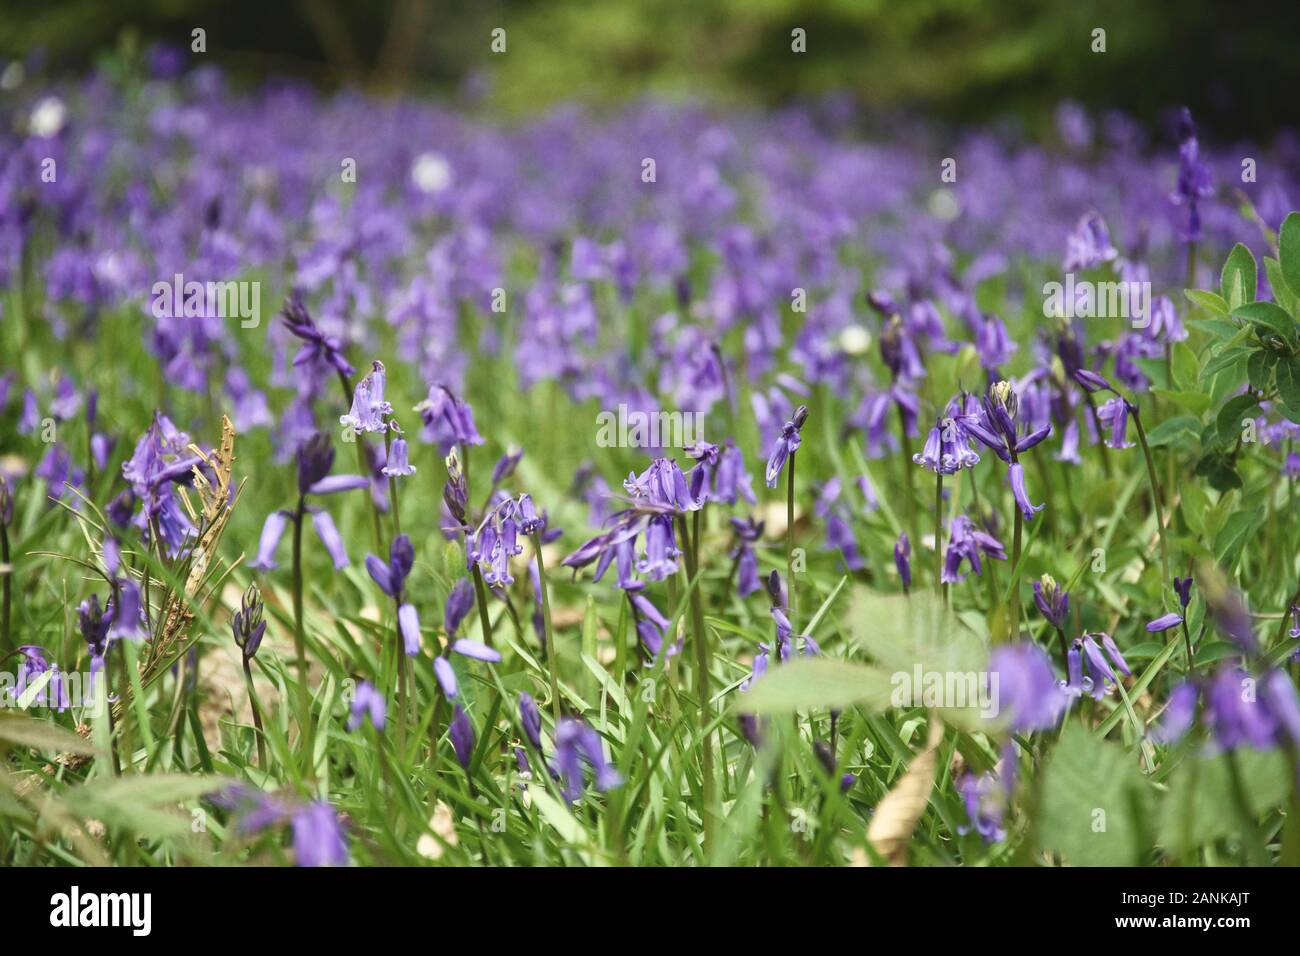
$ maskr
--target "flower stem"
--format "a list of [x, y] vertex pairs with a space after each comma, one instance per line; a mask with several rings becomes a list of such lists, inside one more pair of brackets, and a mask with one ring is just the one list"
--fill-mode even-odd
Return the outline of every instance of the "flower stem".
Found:
[[535, 532], [531, 535], [538, 567], [550, 684], [552, 714], [557, 728], [561, 717], [561, 706], [558, 683], [558, 649], [555, 644], [548, 591], [548, 586], [540, 536], [540, 532]]
[[1163, 578], [1162, 592], [1168, 587], [1171, 581], [1162, 502], [1153, 459], [1139, 411], [1135, 404], [1130, 404], [1139, 439], [1143, 452], [1150, 485], [1153, 506], [1157, 523]]
[[[398, 487], [397, 476], [394, 474], [389, 476], [389, 483], [394, 539], [401, 534], [398, 501]], [[385, 430], [386, 464], [391, 451], [392, 434], [391, 430]]]
[[410, 701], [409, 669], [400, 622], [400, 602], [395, 602], [395, 610], [399, 617], [396, 623], [396, 650], [397, 654], [399, 714], [398, 729], [398, 754], [404, 758], [406, 754], [406, 730], [409, 717]]
[[703, 801], [702, 816], [704, 827], [704, 847], [706, 852], [712, 843], [713, 827], [712, 811], [715, 797], [715, 785], [712, 741], [708, 733], [711, 720], [708, 634], [704, 621], [699, 582], [699, 510], [692, 515], [693, 533], [689, 532], [684, 515], [678, 518], [686, 562], [688, 586], [693, 582], [690, 593], [690, 606], [692, 621], [692, 636], [696, 659], [696, 693], [699, 700], [699, 734], [703, 783]]
[[935, 542], [935, 585], [936, 595], [942, 597], [946, 603], [947, 595], [946, 589], [942, 583], [943, 557], [942, 534], [943, 482], [943, 471], [936, 471], [935, 504], [935, 528], [934, 532]]
[[258, 754], [258, 767], [263, 770], [267, 770], [263, 723], [257, 698], [255, 692], [250, 659], [246, 657], [243, 660], [243, 666], [255, 730]]
[[1100, 450], [1100, 455], [1105, 476], [1110, 479], [1112, 470], [1108, 447], [1101, 438], [1103, 430], [1095, 400], [1091, 393], [1085, 392], [1084, 397], [1089, 409], [1094, 428], [1099, 440], [1097, 446]]
[[1023, 525], [1023, 513], [1018, 504], [1013, 504], [1014, 517], [1013, 522], [1013, 534], [1011, 600], [1009, 609], [1010, 617], [1009, 637], [1013, 643], [1018, 639], [1021, 606], [1020, 583], [1020, 562], [1022, 547]]
[[797, 452], [791, 452], [789, 457], [787, 479], [787, 516], [786, 539], [787, 561], [787, 577], [789, 612], [792, 618], [797, 611], [797, 591], [794, 574], [794, 537], [795, 469]]
[[7, 529], [0, 518], [0, 562], [6, 566], [0, 576], [0, 591], [2, 595], [0, 599], [0, 653], [9, 650], [11, 627], [11, 581], [12, 575], [10, 547]]
[[493, 643], [491, 623], [486, 600], [486, 590], [478, 564], [475, 562], [472, 569], [472, 574], [476, 595], [476, 601], [484, 643], [491, 647]]
[[302, 536], [302, 528], [305, 515], [305, 496], [300, 495], [294, 519], [293, 555], [292, 560], [295, 651], [299, 681], [298, 696], [300, 713], [299, 717], [303, 740], [309, 739], [311, 721], [308, 685], [308, 669], [305, 645], [305, 631], [303, 611]]

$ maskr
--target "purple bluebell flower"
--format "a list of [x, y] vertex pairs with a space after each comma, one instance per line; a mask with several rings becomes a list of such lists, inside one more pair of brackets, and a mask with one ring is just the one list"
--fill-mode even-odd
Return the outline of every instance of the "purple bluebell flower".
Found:
[[1193, 580], [1190, 575], [1186, 577], [1175, 577], [1173, 580], [1173, 587], [1179, 597], [1180, 605], [1185, 611], [1190, 603]]
[[1079, 221], [1067, 241], [1067, 250], [1063, 265], [1065, 271], [1070, 272], [1095, 268], [1117, 258], [1119, 252], [1111, 243], [1109, 231], [1102, 217], [1096, 211], [1089, 211]]
[[1162, 744], [1172, 744], [1178, 742], [1191, 728], [1195, 718], [1198, 696], [1198, 688], [1194, 682], [1188, 681], [1180, 684], [1173, 689], [1159, 724], [1151, 732], [1152, 741]]
[[339, 339], [325, 334], [316, 326], [305, 306], [301, 295], [294, 293], [286, 302], [282, 314], [285, 325], [292, 334], [304, 342], [293, 363], [296, 367], [311, 363], [322, 363], [332, 368], [340, 375], [346, 377], [352, 375], [355, 371], [343, 355], [343, 344]]
[[266, 622], [263, 617], [264, 606], [257, 584], [250, 584], [241, 599], [241, 609], [232, 615], [231, 626], [235, 643], [240, 649], [245, 662], [252, 660], [259, 648], [266, 629]]
[[284, 532], [293, 515], [285, 510], [278, 510], [269, 514], [265, 520], [260, 536], [257, 555], [251, 563], [252, 567], [266, 572], [279, 566], [274, 558]]
[[1008, 716], [1008, 727], [1019, 732], [1048, 729], [1057, 725], [1068, 704], [1068, 699], [1062, 691], [1045, 652], [1036, 645], [1028, 642], [996, 647], [990, 657], [989, 672], [998, 676], [998, 698], [999, 712]]
[[365, 565], [371, 577], [384, 593], [393, 598], [398, 607], [398, 626], [404, 642], [405, 653], [409, 656], [418, 656], [420, 645], [420, 631], [417, 611], [414, 606], [404, 601], [404, 584], [414, 564], [414, 549], [409, 537], [404, 533], [394, 538], [390, 548], [390, 557], [387, 563], [372, 554], [366, 554]]
[[758, 590], [761, 586], [758, 573], [757, 557], [752, 544], [761, 539], [765, 523], [751, 518], [741, 519], [733, 516], [730, 522], [738, 544], [731, 553], [736, 563], [737, 593], [743, 599]]
[[336, 457], [329, 436], [317, 431], [299, 447], [297, 456], [298, 464], [298, 485], [300, 495], [312, 494], [321, 495], [369, 487], [369, 479], [361, 475], [328, 475]]
[[991, 385], [981, 403], [981, 414], [977, 416], [967, 414], [962, 421], [965, 431], [976, 438], [1009, 465], [1017, 463], [1017, 456], [1035, 446], [1051, 434], [1051, 423], [1024, 434], [1020, 434], [1019, 401], [1016, 391], [1010, 383], [1004, 380]]
[[1117, 685], [1119, 681], [1111, 662], [1107, 660], [1107, 655], [1098, 644], [1096, 638], [1103, 637], [1107, 653], [1114, 649], [1113, 658], [1126, 675], [1129, 671], [1113, 642], [1108, 635], [1096, 635], [1085, 633], [1078, 641], [1083, 651], [1089, 674], [1093, 678], [1094, 685], [1099, 691], [1105, 688], [1107, 679], [1112, 685]]
[[387, 704], [383, 696], [374, 685], [367, 681], [362, 681], [357, 687], [351, 705], [351, 712], [345, 728], [349, 731], [356, 731], [367, 718], [377, 731], [382, 731], [386, 723]]
[[1232, 750], [1244, 744], [1259, 750], [1270, 749], [1276, 741], [1277, 719], [1268, 706], [1265, 698], [1258, 696], [1258, 681], [1239, 666], [1225, 665], [1209, 681], [1204, 696], [1206, 720], [1216, 743], [1225, 750]]
[[453, 652], [465, 657], [489, 663], [499, 663], [502, 659], [501, 654], [494, 649], [480, 642], [462, 638], [454, 641], [451, 648]]
[[1047, 621], [1057, 630], [1064, 630], [1069, 604], [1069, 594], [1061, 589], [1051, 575], [1043, 574], [1040, 580], [1034, 581], [1032, 586], [1036, 605]]
[[341, 824], [334, 809], [327, 802], [315, 801], [294, 812], [292, 819], [293, 843], [296, 865], [306, 867], [341, 866], [347, 864], [347, 849]]
[[601, 739], [595, 730], [577, 718], [563, 718], [556, 731], [555, 748], [555, 769], [563, 781], [562, 795], [568, 802], [574, 802], [581, 798], [585, 789], [583, 767], [584, 763], [591, 768], [594, 787], [602, 793], [622, 784], [622, 777], [614, 766], [607, 761]]
[[387, 416], [392, 413], [392, 405], [385, 399], [386, 383], [386, 373], [383, 364], [377, 360], [372, 363], [372, 370], [356, 384], [351, 407], [348, 413], [340, 417], [340, 423], [362, 433], [382, 433], [388, 429]]
[[1199, 201], [1214, 194], [1214, 190], [1209, 167], [1200, 157], [1199, 144], [1196, 134], [1196, 128], [1190, 111], [1185, 106], [1180, 113], [1179, 130], [1180, 141], [1178, 174], [1175, 190], [1169, 198], [1177, 205], [1185, 205], [1189, 208], [1187, 224], [1182, 233], [1182, 238], [1188, 242], [1198, 242], [1201, 237], [1201, 219], [1199, 209]]
[[1088, 693], [1099, 700], [1104, 691], [1092, 678], [1084, 673], [1083, 644], [1079, 638], [1070, 643], [1067, 653], [1067, 676], [1059, 681], [1058, 685], [1068, 698], [1078, 698]]
[[458, 682], [453, 668], [450, 662], [445, 656], [439, 655], [433, 660], [433, 668], [436, 679], [445, 696], [449, 699], [453, 699], [459, 696]]
[[770, 488], [776, 487], [777, 479], [787, 460], [801, 446], [801, 430], [807, 419], [808, 411], [807, 406], [799, 405], [791, 419], [782, 426], [781, 432], [773, 446], [767, 465], [765, 475], [766, 484]]
[[1031, 520], [1035, 514], [1043, 509], [1045, 505], [1033, 505], [1029, 498], [1026, 490], [1023, 466], [1018, 462], [1014, 462], [1009, 466], [1008, 473], [1009, 483], [1016, 503], [1026, 520]]
[[455, 445], [467, 446], [484, 444], [484, 440], [476, 429], [472, 410], [468, 404], [460, 399], [448, 388], [440, 383], [430, 387], [427, 398], [413, 409], [420, 413], [424, 426], [423, 437], [425, 441], [437, 444], [444, 455], [448, 454]]
[[624, 489], [636, 499], [658, 509], [666, 509], [676, 513], [695, 511], [703, 506], [703, 499], [692, 492], [690, 485], [681, 469], [673, 459], [655, 458], [645, 471], [638, 475], [632, 472], [624, 482]]
[[910, 557], [911, 553], [910, 542], [906, 531], [900, 533], [894, 547], [894, 561], [905, 592], [909, 590], [911, 583]]
[[389, 477], [402, 477], [414, 474], [417, 469], [409, 464], [409, 450], [407, 441], [403, 438], [396, 438], [392, 442], [388, 452], [386, 462], [382, 469], [382, 474]]
[[981, 461], [970, 445], [970, 438], [960, 418], [946, 413], [930, 431], [922, 451], [913, 455], [913, 461], [931, 471], [945, 475], [952, 474], [964, 468], [972, 468]]
[[458, 702], [454, 711], [454, 716], [450, 724], [449, 733], [457, 760], [464, 770], [468, 770], [472, 758], [475, 741], [475, 734], [473, 726], [467, 714]]
[[1112, 385], [1105, 377], [1084, 368], [1074, 370], [1073, 376], [1077, 383], [1089, 393], [1094, 393], [1100, 391], [1115, 391]]
[[965, 807], [969, 825], [958, 825], [957, 830], [961, 835], [974, 831], [988, 843], [1001, 842], [1006, 836], [1003, 819], [1006, 808], [1006, 795], [1002, 784], [994, 773], [974, 774], [967, 771], [958, 781], [957, 788]]
[[311, 515], [313, 527], [326, 551], [329, 555], [336, 570], [346, 567], [350, 564], [343, 540], [330, 514], [322, 509], [312, 509]]
[[444, 628], [449, 638], [454, 636], [463, 622], [475, 605], [475, 595], [473, 586], [468, 578], [460, 578], [451, 589], [444, 610]]
[[1118, 397], [1109, 400], [1100, 406], [1098, 413], [1098, 419], [1105, 425], [1109, 426], [1111, 433], [1105, 442], [1108, 448], [1125, 449], [1133, 447], [1133, 443], [1127, 440], [1127, 426], [1129, 414], [1134, 410], [1127, 400]]
[[963, 561], [968, 561], [976, 574], [982, 574], [981, 553], [998, 560], [1008, 560], [1003, 545], [997, 539], [976, 527], [966, 515], [958, 515], [951, 523], [950, 536], [941, 576], [942, 583], [957, 583], [965, 579], [965, 574], [960, 572]]
[[1175, 613], [1168, 613], [1157, 618], [1151, 621], [1146, 624], [1146, 630], [1150, 633], [1158, 633], [1175, 627], [1183, 623], [1183, 619], [1182, 615]]
[[492, 474], [492, 485], [496, 487], [513, 475], [524, 453], [522, 448], [512, 448], [496, 462]]
[[521, 692], [519, 700], [519, 708], [520, 720], [526, 736], [534, 748], [540, 751], [542, 746], [541, 735], [541, 714], [532, 696], [526, 692]]

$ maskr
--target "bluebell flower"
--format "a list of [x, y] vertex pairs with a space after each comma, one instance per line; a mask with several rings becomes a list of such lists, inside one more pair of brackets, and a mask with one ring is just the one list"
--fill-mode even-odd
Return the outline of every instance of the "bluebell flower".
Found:
[[807, 419], [808, 411], [807, 406], [799, 405], [791, 419], [782, 426], [781, 432], [774, 444], [768, 460], [765, 475], [766, 484], [770, 488], [776, 487], [777, 479], [787, 460], [801, 446], [801, 430]]
[[358, 729], [367, 718], [379, 732], [384, 729], [386, 722], [386, 702], [382, 694], [370, 682], [362, 681], [357, 687], [351, 705], [351, 712], [346, 727], [350, 732]]

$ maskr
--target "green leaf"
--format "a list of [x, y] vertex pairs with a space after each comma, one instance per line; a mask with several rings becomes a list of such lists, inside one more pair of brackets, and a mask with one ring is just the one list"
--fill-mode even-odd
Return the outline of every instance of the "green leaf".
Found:
[[851, 610], [851, 630], [854, 641], [865, 649], [886, 672], [911, 672], [917, 663], [926, 671], [955, 672], [973, 672], [983, 670], [987, 662], [987, 649], [984, 641], [965, 626], [929, 591], [919, 591], [909, 597], [901, 594], [881, 594], [860, 587], [855, 593]]
[[1191, 390], [1195, 388], [1198, 380], [1200, 363], [1196, 354], [1185, 342], [1176, 342], [1172, 350], [1172, 361], [1175, 384], [1182, 390]]
[[1216, 425], [1221, 443], [1231, 446], [1242, 433], [1243, 421], [1253, 417], [1253, 413], [1258, 410], [1260, 402], [1256, 395], [1248, 393], [1231, 398], [1220, 410], [1216, 418]]
[[1230, 346], [1224, 348], [1210, 359], [1201, 370], [1200, 381], [1204, 385], [1220, 372], [1229, 369], [1238, 364], [1244, 366], [1252, 350], [1243, 346]]
[[83, 755], [94, 755], [97, 751], [89, 741], [51, 722], [33, 717], [0, 717], [0, 739], [49, 753], [67, 752]]
[[1300, 421], [1300, 356], [1294, 355], [1279, 361], [1276, 367], [1276, 380], [1282, 401], [1285, 406], [1289, 417], [1294, 421]]
[[1225, 317], [1230, 313], [1227, 303], [1222, 296], [1212, 291], [1193, 289], [1185, 289], [1183, 294], [1195, 305], [1201, 307], [1214, 314]]
[[1151, 789], [1141, 774], [1132, 756], [1119, 746], [1099, 739], [1076, 722], [1065, 729], [1044, 770], [1039, 831], [1042, 848], [1060, 853], [1067, 864], [1079, 866], [1130, 866], [1138, 864], [1148, 851], [1143, 834], [1145, 816], [1149, 813], [1153, 799]]
[[1247, 364], [1248, 380], [1252, 388], [1264, 392], [1268, 391], [1272, 378], [1272, 370], [1279, 357], [1277, 353], [1265, 348], [1261, 348], [1252, 353]]
[[1279, 261], [1283, 277], [1287, 286], [1293, 295], [1300, 297], [1300, 212], [1293, 211], [1286, 216], [1279, 231]]
[[863, 704], [879, 712], [889, 707], [892, 686], [889, 678], [883, 671], [869, 666], [830, 658], [801, 658], [770, 667], [748, 692], [736, 695], [733, 706], [739, 711], [758, 714], [790, 713], [801, 710], [822, 709], [844, 709], [854, 705]]
[[[1167, 792], [1161, 804], [1159, 834], [1161, 843], [1177, 857], [1199, 846], [1239, 833], [1242, 825], [1240, 814], [1232, 811], [1236, 801], [1225, 754], [1210, 758], [1188, 757], [1171, 775]], [[1243, 747], [1236, 750], [1245, 794], [1252, 813], [1260, 815], [1281, 804], [1289, 791], [1290, 779], [1285, 756], [1277, 750], [1262, 752]]]
[[1161, 446], [1175, 442], [1185, 435], [1198, 436], [1201, 427], [1199, 419], [1190, 415], [1181, 415], [1161, 422], [1149, 431], [1147, 435], [1148, 444], [1153, 447]]
[[1241, 331], [1238, 326], [1227, 319], [1226, 306], [1222, 319], [1208, 319], [1188, 320], [1185, 324], [1190, 329], [1204, 331], [1222, 340], [1227, 341], [1233, 339]]
[[1234, 311], [1240, 307], [1255, 300], [1257, 284], [1257, 267], [1253, 254], [1243, 243], [1237, 243], [1231, 251], [1222, 270], [1220, 286], [1222, 298], [1227, 303], [1229, 310]]
[[1274, 302], [1251, 302], [1233, 311], [1233, 316], [1244, 320], [1252, 324], [1261, 340], [1266, 340], [1270, 333], [1279, 337], [1289, 344], [1294, 345], [1297, 340], [1297, 329], [1295, 320], [1285, 311]]
[[1179, 485], [1180, 497], [1180, 509], [1189, 528], [1198, 536], [1203, 535], [1205, 531], [1204, 518], [1205, 512], [1209, 504], [1209, 497], [1199, 482], [1184, 482]]
[[1271, 257], [1264, 257], [1265, 270], [1272, 293], [1276, 302], [1294, 316], [1297, 312], [1296, 305], [1298, 296], [1287, 286], [1279, 261]]
[[1199, 460], [1195, 469], [1195, 475], [1207, 478], [1212, 488], [1218, 491], [1223, 492], [1242, 487], [1242, 481], [1230, 456], [1216, 452], [1204, 456]]
[[1265, 513], [1263, 507], [1250, 511], [1237, 511], [1229, 515], [1223, 526], [1215, 536], [1214, 549], [1219, 562], [1227, 571], [1231, 572], [1246, 542], [1263, 521]]
[[1198, 416], [1208, 410], [1211, 404], [1211, 400], [1209, 396], [1197, 391], [1173, 391], [1159, 387], [1151, 389], [1153, 393], [1162, 399], [1166, 399], [1189, 411], [1194, 415]]

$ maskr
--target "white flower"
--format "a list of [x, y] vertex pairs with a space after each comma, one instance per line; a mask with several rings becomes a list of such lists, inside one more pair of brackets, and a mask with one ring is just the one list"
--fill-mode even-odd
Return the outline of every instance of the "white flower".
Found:
[[450, 186], [452, 181], [452, 168], [446, 159], [438, 153], [426, 152], [417, 157], [411, 167], [411, 180], [420, 191], [430, 194], [441, 192]]
[[30, 132], [35, 136], [43, 138], [49, 138], [55, 136], [63, 127], [66, 120], [66, 107], [60, 99], [54, 96], [48, 96], [41, 99], [36, 105], [31, 114], [29, 121]]

